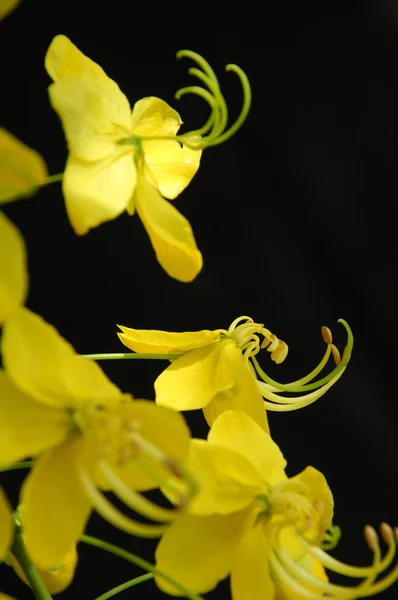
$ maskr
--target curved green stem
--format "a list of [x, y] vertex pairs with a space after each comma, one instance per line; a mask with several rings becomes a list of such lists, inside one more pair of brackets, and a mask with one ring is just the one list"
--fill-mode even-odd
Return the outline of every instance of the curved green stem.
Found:
[[25, 461], [21, 461], [14, 464], [3, 467], [0, 467], [0, 473], [9, 471], [22, 469], [27, 468], [31, 468], [33, 464], [33, 461], [29, 460]]
[[102, 353], [98, 354], [86, 354], [80, 355], [86, 358], [93, 360], [107, 360], [130, 359], [151, 359], [170, 360], [174, 360], [180, 357], [182, 354], [155, 354], [133, 353]]
[[20, 525], [18, 518], [14, 515], [14, 519], [16, 526], [16, 531], [11, 551], [18, 562], [31, 587], [36, 600], [52, 600], [52, 596], [50, 595], [37, 570], [31, 561], [27, 553], [23, 540]]
[[48, 176], [44, 184], [42, 185], [46, 185], [60, 181], [63, 179], [64, 173], [59, 173], [57, 174], [56, 174]]
[[146, 574], [139, 576], [109, 590], [94, 600], [107, 600], [121, 592], [126, 590], [139, 584], [143, 582], [153, 578], [153, 573], [146, 573]]
[[80, 537], [80, 541], [111, 553], [122, 558], [127, 561], [132, 563], [146, 571], [162, 578], [176, 588], [177, 592], [184, 594], [187, 599], [194, 600], [204, 600], [203, 597], [196, 594], [153, 565], [145, 560], [117, 546], [91, 536], [85, 535]]

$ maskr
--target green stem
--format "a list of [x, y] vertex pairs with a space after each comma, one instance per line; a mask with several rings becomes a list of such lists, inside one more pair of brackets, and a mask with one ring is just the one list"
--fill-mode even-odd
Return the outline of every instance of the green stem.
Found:
[[56, 174], [48, 176], [44, 184], [45, 185], [46, 185], [60, 181], [63, 179], [64, 173], [59, 173], [57, 174]]
[[130, 359], [151, 359], [170, 360], [174, 360], [180, 357], [182, 354], [155, 354], [133, 353], [102, 353], [98, 354], [86, 354], [80, 355], [86, 358], [93, 360], [107, 360]]
[[23, 540], [18, 518], [14, 516], [14, 520], [16, 524], [16, 532], [11, 550], [19, 564], [31, 587], [36, 600], [52, 600], [52, 596], [50, 595], [37, 570], [31, 561], [27, 553]]
[[84, 535], [80, 537], [80, 541], [111, 553], [122, 558], [127, 561], [132, 563], [146, 571], [158, 576], [162, 578], [175, 587], [178, 592], [183, 594], [191, 600], [204, 600], [203, 597], [196, 594], [153, 565], [141, 558], [119, 547], [99, 539], [91, 536]]
[[147, 573], [145, 574], [130, 580], [111, 589], [105, 593], [95, 599], [96, 600], [107, 600], [112, 597], [125, 590], [135, 586], [143, 582], [153, 578], [153, 573]]
[[33, 461], [29, 460], [25, 461], [23, 461], [10, 465], [4, 467], [0, 467], [0, 473], [15, 470], [29, 468], [31, 468], [33, 464]]

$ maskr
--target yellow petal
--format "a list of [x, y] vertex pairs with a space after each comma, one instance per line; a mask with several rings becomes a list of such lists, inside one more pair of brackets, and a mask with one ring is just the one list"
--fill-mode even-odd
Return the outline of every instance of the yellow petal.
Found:
[[18, 4], [19, 4], [20, 0], [0, 0], [0, 20], [7, 16], [11, 11], [15, 9]]
[[82, 450], [82, 440], [78, 438], [68, 442], [45, 454], [38, 459], [23, 485], [21, 493], [22, 510], [21, 514], [26, 547], [33, 561], [39, 568], [47, 570], [54, 568], [61, 564], [65, 556], [73, 547], [82, 533], [90, 513], [90, 505], [80, 486], [76, 468], [76, 463]]
[[67, 412], [47, 406], [35, 401], [15, 386], [5, 372], [0, 372], [0, 465], [5, 466], [28, 457], [39, 455], [44, 451], [61, 443], [70, 435], [73, 428], [73, 424]]
[[0, 204], [8, 202], [34, 193], [36, 189], [45, 183], [48, 174], [44, 160], [39, 153], [25, 145], [9, 132], [3, 128], [0, 128]]
[[102, 68], [80, 51], [65, 35], [60, 34], [54, 37], [47, 51], [45, 58], [45, 67], [49, 75], [55, 81], [70, 76], [78, 77], [84, 73], [88, 73], [100, 80], [106, 76]]
[[[158, 487], [158, 480], [164, 481], [170, 477], [169, 465], [172, 460], [177, 463], [185, 461], [189, 450], [190, 432], [182, 415], [164, 407], [158, 406], [153, 402], [142, 400], [136, 400], [132, 403], [115, 407], [114, 413], [126, 423], [136, 423], [139, 436], [144, 442], [144, 446], [141, 452], [138, 441], [138, 464], [133, 457], [127, 457], [125, 465], [120, 462], [120, 453], [116, 453], [113, 461], [112, 468], [116, 474], [131, 487], [136, 490], [146, 490]], [[158, 462], [145, 451], [145, 441], [164, 455], [165, 463]], [[155, 474], [155, 479], [145, 472], [148, 472]], [[138, 465], [143, 464], [144, 472]]]
[[175, 410], [191, 410], [203, 408], [220, 392], [234, 387], [237, 367], [242, 357], [241, 353], [232, 340], [227, 340], [191, 351], [176, 360], [159, 376], [155, 382], [156, 400], [157, 404], [167, 406]]
[[286, 462], [278, 446], [264, 430], [248, 416], [244, 412], [230, 411], [224, 411], [215, 421], [208, 435], [208, 441], [212, 444], [220, 445], [240, 453], [254, 466], [262, 476], [272, 487], [286, 478], [284, 472], [286, 466]]
[[134, 199], [135, 206], [153, 245], [159, 263], [170, 276], [184, 282], [192, 281], [202, 269], [202, 256], [197, 247], [190, 224], [171, 204], [162, 198], [155, 186], [150, 183], [141, 173], [138, 177]]
[[135, 167], [131, 154], [115, 154], [114, 159], [96, 163], [90, 163], [76, 158], [73, 154], [69, 155], [63, 180], [63, 189], [67, 213], [72, 226], [77, 234], [82, 235], [92, 228], [117, 217], [125, 210], [134, 190], [136, 175]]
[[311, 498], [315, 507], [319, 507], [319, 514], [320, 522], [315, 524], [314, 531], [307, 532], [306, 536], [311, 537], [311, 533], [315, 533], [314, 544], [319, 544], [323, 539], [325, 531], [332, 523], [334, 508], [334, 502], [332, 493], [323, 474], [312, 466], [309, 466], [296, 476], [290, 479], [292, 481], [297, 480], [307, 485], [310, 491]]
[[71, 345], [61, 337], [55, 328], [47, 323], [39, 316], [24, 308], [19, 308], [6, 323], [3, 330], [2, 347], [3, 360], [8, 374], [19, 388], [36, 400], [50, 406], [69, 408], [96, 400], [102, 404], [112, 404], [120, 402], [124, 395], [106, 376], [97, 364], [76, 354]]
[[0, 562], [2, 562], [5, 557], [10, 546], [12, 542], [13, 532], [13, 525], [11, 515], [11, 508], [5, 495], [5, 494], [0, 486]]
[[136, 102], [134, 105], [131, 117], [131, 125], [133, 133], [139, 137], [162, 136], [174, 136], [180, 128], [182, 121], [178, 112], [173, 109], [165, 102], [159, 98], [155, 97], [146, 97]]
[[[197, 171], [199, 167], [202, 151], [200, 150], [194, 150], [176, 141], [170, 140], [146, 140], [144, 139], [142, 143], [145, 159], [153, 178], [153, 182], [159, 190], [161, 195], [169, 199], [173, 199], [181, 193], [190, 182]], [[163, 125], [168, 121], [166, 116], [164, 121], [153, 126], [153, 133], [145, 134], [154, 136], [165, 135], [174, 135], [174, 133], [168, 134], [158, 132], [167, 128]]]
[[249, 461], [239, 453], [227, 448], [209, 443], [203, 440], [193, 439], [191, 443], [187, 466], [199, 481], [199, 492], [193, 499], [189, 506], [189, 513], [199, 516], [205, 516], [213, 514], [228, 514], [242, 509], [249, 506], [253, 502], [253, 498], [262, 491], [263, 487], [262, 477]]
[[[38, 569], [39, 574], [49, 593], [52, 594], [56, 594], [62, 592], [69, 586], [73, 579], [77, 563], [78, 557], [75, 545], [63, 558], [61, 562], [55, 567], [49, 570]], [[16, 573], [24, 583], [29, 584], [19, 564], [12, 555], [9, 564], [12, 566]]]
[[125, 346], [137, 353], [163, 354], [184, 353], [188, 351], [206, 346], [220, 340], [220, 332], [207, 330], [192, 332], [170, 332], [155, 330], [139, 330], [122, 326], [117, 326], [121, 329], [122, 333], [118, 333], [119, 338]]
[[264, 431], [269, 432], [268, 421], [263, 399], [259, 390], [255, 379], [247, 366], [246, 362], [242, 359], [237, 365], [235, 386], [228, 390], [221, 392], [214, 397], [210, 404], [203, 408], [204, 415], [210, 427], [213, 425], [215, 419], [226, 410], [235, 410], [243, 412], [250, 416]]
[[265, 534], [262, 524], [258, 524], [249, 528], [238, 544], [231, 570], [231, 586], [232, 596], [234, 600], [272, 600], [274, 597], [274, 584], [269, 569], [268, 559], [271, 549], [270, 544], [270, 540]]
[[49, 87], [50, 102], [61, 119], [70, 150], [78, 157], [90, 161], [98, 161], [112, 154], [117, 140], [131, 134], [131, 119], [129, 102], [116, 83], [105, 74], [101, 67], [92, 61], [77, 49], [67, 37], [60, 35], [54, 38], [48, 50], [45, 61], [46, 69], [56, 83]]
[[[213, 589], [217, 584], [228, 575], [236, 545], [242, 533], [242, 526], [245, 521], [246, 511], [240, 511], [231, 515], [223, 516], [216, 515], [206, 517], [184, 516], [176, 521], [164, 534], [156, 550], [156, 566], [160, 569], [191, 590], [197, 593], [204, 593]], [[156, 583], [161, 590], [169, 594], [178, 595], [184, 595], [161, 577], [155, 577]]]
[[16, 226], [6, 217], [4, 213], [0, 212], [0, 324], [21, 304], [25, 301], [27, 293], [28, 281], [25, 243], [22, 236]]

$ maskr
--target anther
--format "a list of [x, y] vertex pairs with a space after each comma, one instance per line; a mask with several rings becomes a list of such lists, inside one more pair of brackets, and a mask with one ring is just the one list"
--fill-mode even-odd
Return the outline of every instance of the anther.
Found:
[[321, 328], [321, 332], [323, 340], [327, 345], [332, 344], [333, 339], [331, 329], [326, 326], [322, 326]]
[[338, 365], [341, 361], [341, 356], [339, 351], [335, 345], [333, 344], [331, 344], [331, 349], [332, 355], [336, 365]]
[[394, 533], [391, 527], [388, 523], [383, 522], [380, 526], [380, 531], [383, 539], [386, 544], [390, 544], [394, 537]]
[[369, 547], [373, 552], [378, 548], [379, 544], [379, 542], [377, 534], [375, 530], [372, 526], [368, 525], [367, 524], [364, 528], [364, 536], [367, 543]]

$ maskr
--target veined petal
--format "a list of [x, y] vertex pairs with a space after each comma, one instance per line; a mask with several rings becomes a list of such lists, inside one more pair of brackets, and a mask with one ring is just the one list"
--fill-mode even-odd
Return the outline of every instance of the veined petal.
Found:
[[134, 134], [140, 137], [163, 136], [174, 136], [180, 128], [182, 121], [178, 112], [173, 109], [165, 102], [159, 98], [155, 97], [145, 97], [135, 103], [133, 109], [131, 116], [131, 127]]
[[[156, 566], [185, 586], [198, 593], [204, 593], [213, 589], [217, 583], [226, 577], [230, 571], [232, 557], [237, 543], [242, 533], [242, 527], [245, 521], [247, 511], [240, 511], [231, 515], [223, 516], [217, 515], [208, 517], [184, 516], [177, 520], [164, 534], [156, 550]], [[169, 583], [160, 577], [155, 577], [156, 583], [161, 590], [172, 595], [183, 595]]]
[[45, 67], [50, 77], [55, 81], [71, 76], [78, 77], [85, 73], [88, 73], [100, 80], [108, 78], [102, 68], [79, 50], [65, 35], [60, 34], [54, 37], [47, 51], [45, 58]]
[[143, 174], [139, 174], [134, 197], [134, 203], [139, 215], [150, 238], [159, 262], [166, 272], [172, 277], [184, 282], [192, 281], [201, 270], [203, 261], [202, 256], [197, 247], [190, 224], [170, 203], [162, 198], [155, 186], [150, 183]]
[[[98, 81], [86, 72], [78, 77], [67, 77], [49, 86], [49, 95], [51, 104], [61, 120], [70, 151], [80, 159], [95, 162], [111, 156], [117, 146], [117, 141], [131, 134], [129, 127], [129, 107], [128, 100], [112, 80], [106, 79]], [[110, 81], [112, 85], [105, 85]]]
[[61, 118], [71, 150], [79, 157], [89, 160], [98, 160], [112, 152], [114, 141], [112, 134], [123, 132], [128, 135], [131, 131], [131, 119], [129, 102], [116, 83], [106, 75], [102, 68], [86, 56], [64, 35], [57, 35], [52, 41], [48, 49], [45, 59], [46, 70], [56, 83], [49, 88], [51, 102]]
[[[182, 415], [162, 406], [158, 406], [154, 402], [143, 400], [136, 400], [132, 403], [115, 407], [115, 413], [132, 429], [136, 424], [138, 437], [143, 440], [144, 447], [139, 447], [141, 442], [137, 441], [136, 452], [139, 463], [143, 465], [144, 472], [134, 460], [135, 456], [126, 456], [126, 462], [123, 464], [117, 455], [111, 465], [114, 472], [133, 489], [142, 491], [158, 487], [158, 480], [167, 480], [170, 476], [170, 463], [175, 460], [177, 464], [186, 460], [189, 450], [190, 431]], [[164, 462], [157, 460], [149, 453], [145, 451], [145, 442], [150, 444], [153, 448], [164, 455]]]
[[81, 160], [72, 154], [69, 155], [63, 180], [63, 189], [67, 213], [72, 226], [77, 234], [82, 235], [88, 232], [92, 228], [117, 217], [126, 209], [134, 190], [136, 179], [136, 170], [131, 154], [118, 154], [114, 151], [114, 158], [110, 160], [106, 159], [102, 162], [92, 163]]
[[4, 213], [0, 212], [0, 325], [17, 307], [25, 301], [27, 293], [28, 283], [26, 252], [25, 243], [21, 234], [16, 226], [8, 219]]
[[13, 530], [13, 526], [11, 514], [11, 508], [9, 504], [5, 494], [0, 486], [0, 562], [2, 562], [5, 557], [10, 546], [12, 542]]
[[228, 410], [221, 414], [215, 421], [208, 435], [208, 440], [210, 444], [220, 445], [240, 453], [254, 466], [262, 476], [272, 487], [286, 478], [284, 472], [286, 466], [286, 462], [279, 448], [267, 432], [266, 432], [248, 416], [242, 412], [232, 411]]
[[235, 386], [228, 390], [223, 391], [216, 395], [210, 403], [203, 409], [204, 415], [210, 427], [211, 427], [217, 417], [226, 410], [234, 410], [243, 412], [250, 416], [263, 430], [269, 433], [268, 419], [264, 405], [263, 399], [256, 383], [256, 381], [243, 358], [237, 365]]
[[19, 4], [20, 0], [0, 0], [0, 20], [1, 20], [8, 15], [11, 11], [15, 9], [18, 4]]
[[199, 516], [205, 516], [213, 514], [229, 514], [247, 507], [252, 503], [254, 498], [263, 488], [263, 481], [261, 476], [253, 465], [244, 457], [240, 453], [224, 447], [209, 443], [203, 440], [193, 439], [191, 443], [187, 465], [199, 482], [199, 492], [193, 499], [189, 506], [189, 513]]
[[122, 332], [117, 334], [119, 338], [125, 346], [138, 353], [167, 354], [182, 353], [209, 345], [220, 340], [220, 333], [216, 331], [205, 330], [194, 332], [170, 332], [155, 330], [139, 330], [118, 325]]
[[62, 563], [66, 554], [71, 551], [83, 531], [91, 510], [90, 503], [81, 488], [77, 472], [76, 463], [82, 450], [83, 439], [77, 438], [68, 441], [64, 444], [46, 453], [38, 459], [23, 485], [21, 493], [21, 499], [22, 507], [21, 512], [25, 543], [28, 551], [33, 561], [39, 568], [46, 569], [55, 568]]
[[34, 400], [14, 385], [12, 381], [5, 372], [0, 372], [0, 465], [5, 466], [31, 456], [37, 456], [46, 450], [63, 442], [72, 432], [73, 424], [69, 415], [66, 411], [44, 405]]
[[[78, 557], [75, 545], [63, 558], [60, 564], [49, 570], [45, 570], [39, 569], [39, 574], [49, 593], [52, 594], [56, 594], [62, 592], [69, 586], [73, 579], [77, 563]], [[9, 563], [13, 568], [16, 573], [25, 584], [29, 585], [25, 575], [16, 559], [12, 556]]]
[[268, 559], [271, 549], [269, 536], [266, 536], [262, 524], [257, 524], [247, 529], [236, 549], [231, 569], [231, 584], [232, 596], [234, 600], [257, 600], [274, 599], [274, 594], [275, 586], [270, 574], [269, 569]]
[[221, 391], [230, 389], [234, 386], [237, 369], [242, 356], [240, 351], [232, 340], [227, 340], [191, 351], [174, 361], [155, 381], [156, 403], [179, 411], [199, 409], [205, 406]]
[[19, 388], [36, 400], [50, 406], [69, 408], [97, 400], [102, 405], [118, 404], [123, 398], [123, 394], [106, 376], [97, 364], [76, 354], [71, 345], [63, 339], [54, 327], [47, 323], [39, 316], [24, 308], [18, 308], [7, 321], [4, 327], [2, 342], [2, 354], [7, 373]]
[[39, 187], [44, 184], [48, 174], [45, 162], [39, 153], [24, 144], [4, 128], [0, 128], [0, 204], [8, 202], [31, 194]]
[[[332, 493], [323, 474], [312, 466], [308, 466], [300, 473], [289, 480], [293, 482], [297, 480], [307, 485], [310, 491], [313, 504], [319, 508], [319, 515], [320, 521], [314, 529], [315, 538], [311, 542], [318, 545], [322, 540], [324, 536], [325, 530], [329, 527], [332, 522], [334, 510], [334, 501]], [[312, 535], [310, 530], [307, 534]]]
[[202, 151], [192, 149], [176, 141], [168, 140], [143, 140], [142, 144], [146, 162], [153, 177], [153, 181], [163, 197], [170, 199], [174, 199], [186, 188], [196, 173], [199, 167]]

